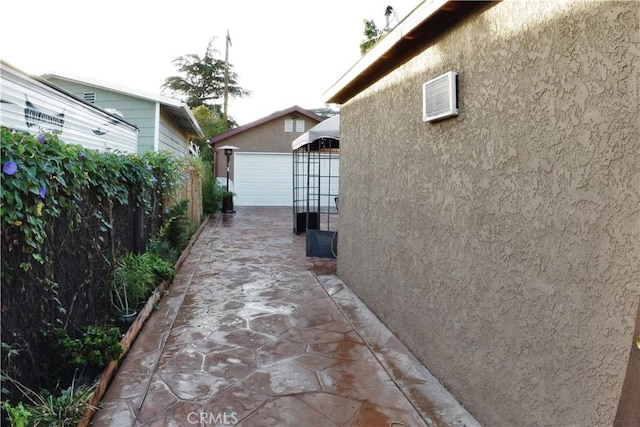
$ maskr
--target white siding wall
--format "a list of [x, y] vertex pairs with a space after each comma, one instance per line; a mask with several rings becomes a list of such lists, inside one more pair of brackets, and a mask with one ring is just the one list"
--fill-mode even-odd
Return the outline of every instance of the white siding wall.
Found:
[[181, 133], [177, 127], [173, 125], [169, 118], [164, 114], [160, 114], [158, 144], [158, 150], [165, 151], [170, 151], [181, 157], [188, 155], [188, 141], [185, 136]]
[[34, 134], [41, 132], [58, 131], [60, 139], [66, 143], [79, 145], [101, 151], [118, 151], [126, 153], [133, 153], [137, 151], [138, 133], [135, 127], [103, 111], [93, 107], [75, 98], [42, 83], [18, 71], [0, 64], [1, 75], [0, 124], [10, 128]]

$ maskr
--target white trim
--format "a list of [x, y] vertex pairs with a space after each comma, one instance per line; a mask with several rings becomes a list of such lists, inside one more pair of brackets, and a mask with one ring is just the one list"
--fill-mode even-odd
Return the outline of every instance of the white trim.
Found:
[[156, 101], [154, 116], [155, 114], [154, 121], [154, 131], [153, 150], [157, 152], [159, 150], [160, 121], [161, 115], [160, 103]]
[[181, 107], [185, 105], [185, 103], [177, 99], [144, 91], [133, 89], [120, 85], [92, 79], [66, 74], [47, 73], [40, 77], [46, 80], [55, 79], [60, 79], [107, 90], [155, 102], [158, 102], [176, 107]]

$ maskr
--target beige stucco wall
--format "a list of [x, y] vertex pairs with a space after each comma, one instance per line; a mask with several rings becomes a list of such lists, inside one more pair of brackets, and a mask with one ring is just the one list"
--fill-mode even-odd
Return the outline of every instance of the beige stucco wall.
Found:
[[[434, 45], [341, 107], [340, 229], [338, 273], [476, 417], [486, 426], [605, 426], [613, 423], [627, 364], [640, 292], [640, 163], [638, 2], [584, 1], [527, 1], [505, 0], [447, 33]], [[449, 70], [459, 71], [459, 117], [432, 124], [421, 121], [421, 84]]]

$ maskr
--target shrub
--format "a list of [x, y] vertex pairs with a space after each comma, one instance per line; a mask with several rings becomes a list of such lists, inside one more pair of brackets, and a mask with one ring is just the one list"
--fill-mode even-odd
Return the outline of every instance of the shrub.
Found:
[[163, 238], [174, 248], [180, 251], [186, 246], [190, 236], [190, 229], [191, 227], [189, 219], [186, 214], [188, 207], [188, 200], [182, 200], [168, 210], [168, 214], [165, 222], [161, 228], [160, 235]]
[[146, 300], [154, 287], [156, 282], [156, 277], [150, 267], [145, 265], [142, 258], [138, 255], [129, 252], [118, 259], [113, 270], [112, 275], [111, 288], [114, 295], [114, 304], [117, 309], [125, 312], [132, 308], [137, 308], [142, 302]]
[[128, 253], [118, 259], [112, 274], [113, 275], [111, 283], [112, 289], [114, 296], [114, 304], [118, 310], [125, 311], [130, 308], [136, 308], [143, 304], [149, 297], [157, 285], [163, 280], [171, 281], [175, 275], [175, 271], [171, 263], [165, 260], [157, 254], [149, 252], [141, 254]]
[[178, 259], [180, 255], [180, 251], [172, 246], [168, 241], [164, 240], [161, 237], [157, 236], [149, 240], [146, 248], [147, 252], [152, 253], [157, 255], [170, 264], [174, 264]]
[[172, 264], [164, 260], [163, 258], [156, 254], [151, 252], [147, 252], [141, 255], [141, 257], [144, 258], [144, 264], [148, 265], [151, 270], [154, 274], [156, 278], [156, 282], [166, 281], [170, 282], [174, 278], [175, 274], [175, 270]]
[[76, 386], [75, 381], [70, 386], [60, 391], [57, 395], [46, 390], [39, 392], [34, 391], [17, 382], [15, 383], [30, 403], [20, 402], [14, 406], [8, 402], [3, 402], [3, 406], [7, 413], [12, 426], [35, 426], [68, 427], [76, 426], [81, 420], [89, 409], [97, 409], [90, 404], [96, 388], [96, 384]]
[[119, 329], [114, 327], [105, 330], [97, 326], [90, 325], [83, 329], [82, 334], [80, 338], [71, 338], [66, 330], [62, 328], [55, 328], [47, 335], [57, 366], [62, 372], [88, 366], [99, 368], [104, 368], [113, 360], [118, 359], [122, 353], [122, 348], [120, 343], [121, 335]]
[[217, 181], [210, 169], [206, 169], [202, 187], [203, 211], [206, 214], [212, 214], [220, 209], [222, 201], [224, 189]]
[[[5, 382], [4, 374], [9, 374], [34, 389], [44, 387], [53, 388], [55, 384], [43, 384], [43, 365], [51, 352], [42, 337], [40, 328], [73, 324], [99, 324], [107, 319], [110, 305], [107, 287], [114, 276], [110, 273], [121, 255], [134, 249], [133, 223], [128, 216], [137, 209], [143, 209], [145, 227], [155, 236], [165, 216], [165, 201], [170, 199], [183, 174], [184, 161], [167, 152], [151, 152], [144, 155], [100, 152], [60, 141], [56, 132], [32, 135], [1, 127], [0, 161], [0, 231], [2, 235], [1, 269], [2, 273], [2, 355], [3, 373], [0, 377], [3, 396], [13, 399], [17, 390], [12, 383]], [[150, 274], [150, 283], [143, 286], [133, 304], [146, 299], [157, 280], [156, 274], [170, 274], [161, 266]]]

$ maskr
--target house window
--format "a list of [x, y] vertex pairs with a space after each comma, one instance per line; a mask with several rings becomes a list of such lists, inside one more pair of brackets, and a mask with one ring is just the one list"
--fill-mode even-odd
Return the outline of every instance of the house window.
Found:
[[294, 120], [292, 119], [285, 119], [284, 122], [284, 132], [293, 132], [293, 124]]
[[84, 92], [83, 95], [83, 99], [88, 102], [92, 104], [95, 104], [96, 100], [96, 93], [94, 92]]
[[295, 126], [295, 132], [300, 133], [304, 133], [305, 129], [305, 124], [304, 120], [296, 119], [291, 118], [293, 119], [285, 119], [284, 122], [284, 132], [293, 132]]

